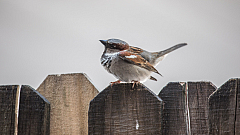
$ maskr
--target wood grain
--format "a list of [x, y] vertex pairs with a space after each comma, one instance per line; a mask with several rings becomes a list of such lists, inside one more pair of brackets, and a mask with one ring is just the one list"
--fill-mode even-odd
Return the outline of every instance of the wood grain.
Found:
[[187, 83], [188, 87], [188, 102], [190, 118], [190, 122], [191, 134], [196, 135], [205, 135], [209, 133], [208, 113], [208, 98], [216, 89], [216, 87], [210, 82], [189, 82]]
[[28, 85], [23, 85], [21, 86], [20, 97], [19, 111], [18, 122], [18, 135], [49, 135], [50, 133], [50, 104], [48, 100], [46, 99], [39, 93]]
[[170, 82], [163, 88], [159, 94], [159, 97], [164, 101], [163, 120], [163, 134], [168, 135], [179, 134], [177, 135], [194, 134], [201, 135], [208, 134], [208, 98], [211, 93], [216, 90], [216, 87], [210, 82]]
[[15, 130], [15, 109], [16, 99], [17, 87], [20, 87], [17, 85], [1, 85], [0, 88], [0, 134], [3, 135], [13, 135]]
[[111, 86], [110, 86], [105, 89], [100, 93], [91, 101], [89, 111], [89, 135], [93, 135], [100, 134], [98, 135], [111, 134], [117, 135], [128, 134], [134, 135], [139, 134], [153, 134], [155, 135], [162, 134], [162, 106], [163, 108], [162, 100], [150, 90], [141, 84], [137, 85], [133, 88], [131, 83], [123, 83]]
[[188, 122], [187, 118], [188, 114], [186, 107], [186, 83], [184, 82], [170, 82], [160, 91], [159, 96], [163, 101], [164, 102], [163, 119], [163, 134], [166, 135], [184, 135], [188, 134]]
[[50, 75], [42, 82], [42, 84], [38, 87], [37, 91], [47, 98], [51, 104], [50, 123], [50, 135], [60, 135], [67, 134], [72, 135], [76, 134], [84, 135], [88, 134], [88, 116], [89, 102], [97, 95], [98, 91], [91, 82], [87, 75], [83, 73], [76, 73], [72, 74]]
[[209, 98], [209, 134], [220, 135], [230, 134], [234, 135], [235, 133], [239, 133], [239, 129], [240, 127], [239, 123], [240, 119], [235, 119], [240, 117], [239, 116], [239, 97], [238, 93], [239, 89], [239, 80], [237, 79], [230, 79], [212, 94]]

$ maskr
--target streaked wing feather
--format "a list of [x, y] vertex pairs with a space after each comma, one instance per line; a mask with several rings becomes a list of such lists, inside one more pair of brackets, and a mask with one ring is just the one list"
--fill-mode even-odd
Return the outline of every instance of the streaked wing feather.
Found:
[[158, 81], [157, 80], [157, 79], [151, 76], [150, 75], [150, 80]]
[[120, 58], [130, 63], [146, 69], [150, 71], [154, 72], [162, 76], [150, 63], [139, 55], [137, 55], [133, 53], [125, 51], [121, 51], [119, 54]]
[[134, 53], [139, 54], [144, 51], [140, 48], [131, 46], [130, 45], [129, 51]]

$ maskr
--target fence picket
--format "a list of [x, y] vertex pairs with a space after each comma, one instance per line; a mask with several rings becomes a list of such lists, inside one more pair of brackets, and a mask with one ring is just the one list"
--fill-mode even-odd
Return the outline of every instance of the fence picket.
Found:
[[170, 82], [161, 90], [158, 96], [162, 99], [164, 103], [163, 118], [163, 134], [166, 135], [186, 135], [188, 132], [188, 124], [186, 107], [185, 103], [186, 97], [185, 88], [186, 90], [186, 83], [184, 82]]
[[208, 118], [208, 98], [216, 89], [216, 87], [210, 82], [187, 82], [188, 86], [188, 102], [190, 118], [190, 122], [191, 134], [196, 135], [204, 135], [208, 134], [209, 129]]
[[162, 118], [162, 106], [163, 108], [162, 100], [150, 90], [141, 84], [137, 85], [133, 88], [131, 83], [124, 83], [120, 84], [114, 85], [112, 87], [110, 86], [105, 89], [100, 93], [91, 101], [89, 111], [89, 135], [104, 134], [129, 134], [133, 135], [138, 134], [153, 134], [155, 135], [162, 134], [161, 124]]
[[217, 135], [228, 134], [232, 134], [239, 133], [240, 131], [239, 132], [240, 124], [239, 126], [240, 119], [235, 119], [239, 117], [239, 97], [238, 93], [239, 89], [239, 79], [231, 79], [225, 83], [218, 89], [209, 97], [209, 133], [212, 134]]
[[17, 89], [18, 85], [4, 85], [0, 86], [0, 121], [0, 134], [2, 135], [6, 134], [13, 135], [15, 130], [15, 109], [16, 97]]
[[28, 134], [33, 135], [49, 135], [49, 124], [50, 103], [40, 94], [35, 90], [29, 86], [25, 85], [19, 86], [21, 85], [2, 85], [4, 86], [0, 86], [0, 96], [2, 100], [1, 99], [0, 105], [1, 109], [0, 114], [0, 134], [2, 135], [9, 134], [24, 135]]
[[97, 95], [98, 91], [94, 86], [89, 79], [86, 74], [80, 73], [75, 73], [73, 74], [49, 75], [42, 83], [37, 89], [37, 91], [47, 98], [51, 102], [50, 123], [50, 134], [53, 135], [69, 134], [73, 135], [77, 134], [86, 135], [88, 132], [88, 114], [89, 102]]
[[168, 135], [176, 134], [180, 135], [191, 134], [197, 134], [199, 135], [204, 134], [208, 134], [208, 98], [211, 93], [216, 90], [216, 87], [210, 82], [170, 82], [168, 85], [163, 88], [159, 94], [159, 97], [164, 101], [163, 120], [163, 134], [170, 134]]
[[48, 135], [50, 134], [49, 130], [51, 129], [49, 128], [50, 122], [50, 103], [39, 93], [35, 90], [29, 86], [25, 85], [22, 85], [20, 93], [19, 115], [18, 118], [18, 135], [28, 135], [26, 134], [33, 135]]
[[240, 79], [239, 78], [235, 79], [237, 80], [237, 91], [236, 89], [237, 94], [236, 101], [237, 99], [236, 104], [236, 109], [235, 124], [235, 135], [239, 135], [240, 133]]

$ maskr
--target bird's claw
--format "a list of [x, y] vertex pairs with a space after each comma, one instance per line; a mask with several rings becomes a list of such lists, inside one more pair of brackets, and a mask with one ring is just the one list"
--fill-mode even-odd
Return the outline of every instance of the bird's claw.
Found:
[[111, 84], [111, 88], [114, 84], [118, 84], [122, 81], [118, 80], [114, 82], [110, 82]]
[[132, 90], [134, 88], [135, 84], [137, 85], [141, 83], [138, 81], [134, 81], [133, 79], [132, 83], [133, 82]]

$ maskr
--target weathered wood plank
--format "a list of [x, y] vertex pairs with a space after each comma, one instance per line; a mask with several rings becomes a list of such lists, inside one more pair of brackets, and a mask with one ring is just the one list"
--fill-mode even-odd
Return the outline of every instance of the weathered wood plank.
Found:
[[170, 82], [160, 91], [159, 96], [162, 99], [164, 103], [163, 118], [163, 134], [166, 135], [184, 135], [188, 134], [189, 129], [188, 128], [188, 124], [186, 104], [186, 83], [184, 82]]
[[235, 127], [236, 111], [237, 87], [237, 80], [235, 79], [231, 79], [224, 84], [211, 95], [210, 94], [209, 101], [209, 134], [220, 135], [230, 134], [233, 135], [235, 134]]
[[15, 109], [16, 99], [17, 87], [20, 87], [17, 85], [1, 85], [0, 88], [0, 134], [3, 135], [13, 135], [15, 131]]
[[37, 91], [49, 100], [51, 104], [50, 121], [50, 135], [55, 135], [70, 134], [68, 135], [79, 134], [84, 135], [88, 134], [88, 114], [89, 102], [97, 95], [98, 91], [90, 81], [86, 75], [82, 73], [76, 73], [72, 74], [50, 75], [46, 78], [38, 88]]
[[138, 85], [133, 88], [131, 83], [122, 83], [116, 85], [110, 86], [105, 89], [100, 93], [91, 101], [89, 111], [89, 135], [93, 135], [97, 134], [101, 135], [108, 134], [117, 134], [115, 135], [128, 134], [134, 135], [137, 134], [149, 134], [147, 135], [153, 134], [155, 135], [162, 134], [162, 106], [163, 108], [162, 100], [150, 90], [141, 84]]
[[191, 134], [196, 135], [205, 135], [209, 133], [208, 114], [208, 98], [216, 89], [216, 87], [210, 82], [187, 82], [188, 87], [188, 102], [190, 121]]
[[236, 111], [235, 124], [235, 135], [240, 135], [240, 78], [235, 79], [237, 80], [237, 102], [235, 103], [237, 103], [236, 107]]
[[50, 134], [49, 129], [50, 131], [50, 103], [39, 93], [35, 90], [29, 86], [25, 85], [23, 85], [21, 86], [20, 97], [19, 112], [18, 121], [18, 135], [48, 135]]

